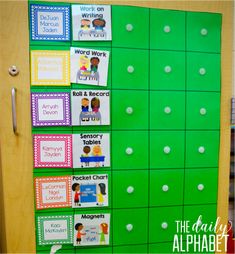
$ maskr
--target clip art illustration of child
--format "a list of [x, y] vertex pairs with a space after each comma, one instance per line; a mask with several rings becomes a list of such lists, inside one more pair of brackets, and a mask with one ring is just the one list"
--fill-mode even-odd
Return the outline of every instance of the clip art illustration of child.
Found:
[[82, 31], [86, 31], [90, 30], [90, 26], [91, 22], [89, 19], [82, 19], [81, 22], [81, 29]]
[[106, 24], [106, 21], [105, 20], [101, 18], [96, 18], [98, 19], [94, 19], [92, 22], [92, 24], [95, 30], [98, 31], [103, 31]]
[[80, 191], [80, 184], [76, 183], [75, 182], [72, 186], [72, 190], [75, 192], [74, 197], [74, 202], [75, 206], [81, 206], [81, 204], [79, 204], [80, 200], [80, 196], [82, 193]]
[[[81, 156], [85, 157], [89, 157], [89, 154], [91, 150], [90, 146], [85, 146], [83, 149], [84, 154]], [[87, 161], [86, 163], [85, 161], [85, 166], [89, 166], [89, 161]]]
[[97, 194], [93, 194], [96, 196], [97, 196], [97, 205], [103, 205], [104, 201], [104, 195], [106, 195], [106, 185], [103, 183], [99, 183], [98, 185], [99, 189]]
[[105, 235], [108, 235], [108, 224], [106, 223], [101, 223], [100, 225], [101, 233], [99, 233], [100, 237], [100, 242], [101, 246], [103, 244], [105, 244]]
[[75, 226], [75, 230], [77, 230], [76, 243], [80, 245], [81, 244], [82, 236], [87, 234], [85, 233], [83, 233], [81, 232], [84, 227], [82, 223], [77, 223]]
[[81, 103], [82, 112], [89, 112], [89, 99], [87, 98], [82, 98]]
[[81, 71], [86, 71], [88, 69], [89, 65], [89, 58], [87, 56], [83, 55], [81, 55], [79, 59], [79, 67]]
[[99, 111], [100, 106], [100, 102], [99, 98], [95, 97], [93, 99], [92, 97], [91, 104], [92, 112], [98, 113]]
[[98, 71], [98, 67], [100, 60], [98, 57], [92, 57], [90, 60], [91, 65], [90, 66], [90, 71], [94, 73], [96, 73]]
[[[99, 145], [95, 145], [94, 147], [93, 145], [92, 151], [92, 155], [95, 156], [101, 156], [102, 155], [102, 151], [100, 146]], [[96, 162], [95, 167], [100, 167], [100, 162]]]

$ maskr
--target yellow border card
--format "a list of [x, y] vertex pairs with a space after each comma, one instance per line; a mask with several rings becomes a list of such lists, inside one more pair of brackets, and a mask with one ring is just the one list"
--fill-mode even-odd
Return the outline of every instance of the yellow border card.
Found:
[[70, 86], [70, 51], [40, 50], [31, 50], [31, 85], [34, 86]]

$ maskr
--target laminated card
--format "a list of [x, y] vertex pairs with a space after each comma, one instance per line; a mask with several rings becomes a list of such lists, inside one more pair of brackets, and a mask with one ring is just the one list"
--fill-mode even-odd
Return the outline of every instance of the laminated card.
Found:
[[109, 61], [109, 51], [105, 51], [93, 49], [71, 47], [70, 51], [71, 69], [71, 83], [83, 84], [97, 86], [107, 86], [108, 71]]
[[76, 168], [91, 168], [110, 167], [110, 134], [108, 133], [82, 133], [78, 134], [73, 134], [73, 167]]
[[97, 214], [93, 213], [95, 214], [75, 214], [74, 219], [74, 246], [78, 246], [99, 245], [108, 245], [109, 243], [110, 229], [110, 214], [106, 213]]
[[72, 5], [72, 12], [73, 34], [73, 41], [106, 41], [111, 40], [111, 7], [108, 5]]
[[90, 174], [88, 175], [73, 175], [72, 178], [72, 187], [71, 191], [72, 195], [72, 207], [74, 208], [91, 207], [99, 207], [108, 206], [108, 175], [106, 174]]
[[80, 125], [84, 126], [93, 125], [110, 125], [110, 90], [103, 91], [105, 90], [71, 90], [71, 99], [72, 121], [72, 125]]

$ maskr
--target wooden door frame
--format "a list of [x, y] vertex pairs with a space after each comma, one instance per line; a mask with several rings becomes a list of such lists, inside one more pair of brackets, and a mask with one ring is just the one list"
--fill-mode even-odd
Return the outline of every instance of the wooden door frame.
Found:
[[[1, 153], [0, 168], [0, 198], [0, 210], [4, 212], [1, 216], [1, 236], [0, 241], [2, 248], [1, 252], [16, 253], [35, 253], [34, 201], [33, 178], [33, 165], [31, 128], [29, 62], [28, 19], [28, 4], [26, 0], [21, 1], [1, 1], [0, 6], [1, 28], [1, 42], [0, 46], [1, 58], [1, 66], [0, 71], [1, 75], [0, 102], [1, 100], [0, 113], [1, 117], [0, 124], [0, 149]], [[100, 0], [94, 1], [91, 0], [81, 1], [52, 0], [48, 2], [102, 3], [151, 7], [167, 9], [175, 9], [188, 11], [219, 12], [223, 14], [222, 38], [222, 79], [221, 102], [221, 124], [220, 147], [219, 178], [218, 207], [218, 216], [221, 216], [223, 225], [227, 223], [228, 213], [228, 196], [230, 157], [230, 100], [232, 92], [232, 69], [233, 1], [194, 1], [190, 0], [180, 1], [137, 1], [104, 1]], [[11, 106], [11, 89], [14, 85], [17, 89], [17, 113], [18, 133], [17, 137], [12, 131]], [[20, 71], [19, 75], [15, 77], [11, 77], [8, 73], [8, 67], [14, 64], [19, 67]]]

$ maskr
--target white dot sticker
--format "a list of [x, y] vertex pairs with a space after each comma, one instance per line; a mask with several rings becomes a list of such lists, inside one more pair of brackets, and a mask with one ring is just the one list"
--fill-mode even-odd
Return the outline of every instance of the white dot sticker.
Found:
[[170, 114], [171, 112], [171, 108], [167, 106], [167, 107], [164, 108], [164, 112], [167, 114]]
[[202, 191], [204, 189], [204, 185], [203, 184], [199, 184], [197, 188], [198, 188], [199, 191]]
[[203, 154], [205, 151], [205, 147], [201, 146], [198, 148], [199, 153]]
[[208, 30], [204, 28], [202, 28], [200, 32], [202, 34], [200, 35], [206, 36], [208, 34]]
[[171, 148], [169, 146], [165, 146], [163, 150], [165, 154], [169, 154], [171, 152]]
[[127, 71], [130, 73], [133, 73], [134, 71], [134, 67], [130, 65], [130, 66], [127, 67]]
[[129, 155], [133, 154], [133, 149], [129, 147], [126, 149], [126, 154]]
[[163, 185], [162, 188], [163, 191], [166, 192], [169, 190], [169, 186], [167, 185]]
[[126, 26], [126, 30], [129, 32], [131, 32], [133, 29], [133, 25], [131, 24], [127, 24]]
[[168, 227], [168, 223], [167, 222], [163, 222], [161, 225], [161, 226], [163, 229], [167, 229]]
[[165, 66], [164, 69], [165, 73], [170, 73], [172, 70], [171, 66]]
[[133, 225], [131, 224], [127, 224], [126, 227], [127, 231], [129, 231], [129, 232], [133, 230]]
[[128, 186], [127, 190], [127, 194], [128, 193], [130, 194], [134, 192], [134, 187], [132, 186]]
[[168, 25], [164, 26], [164, 29], [163, 29], [165, 33], [169, 33], [171, 30], [170, 26]]
[[200, 111], [201, 116], [202, 115], [206, 115], [207, 112], [205, 108], [201, 108]]
[[133, 112], [133, 108], [131, 107], [127, 107], [126, 110], [127, 115], [128, 114], [132, 114]]
[[200, 76], [201, 75], [205, 75], [206, 73], [206, 69], [204, 68], [200, 68], [199, 71]]

